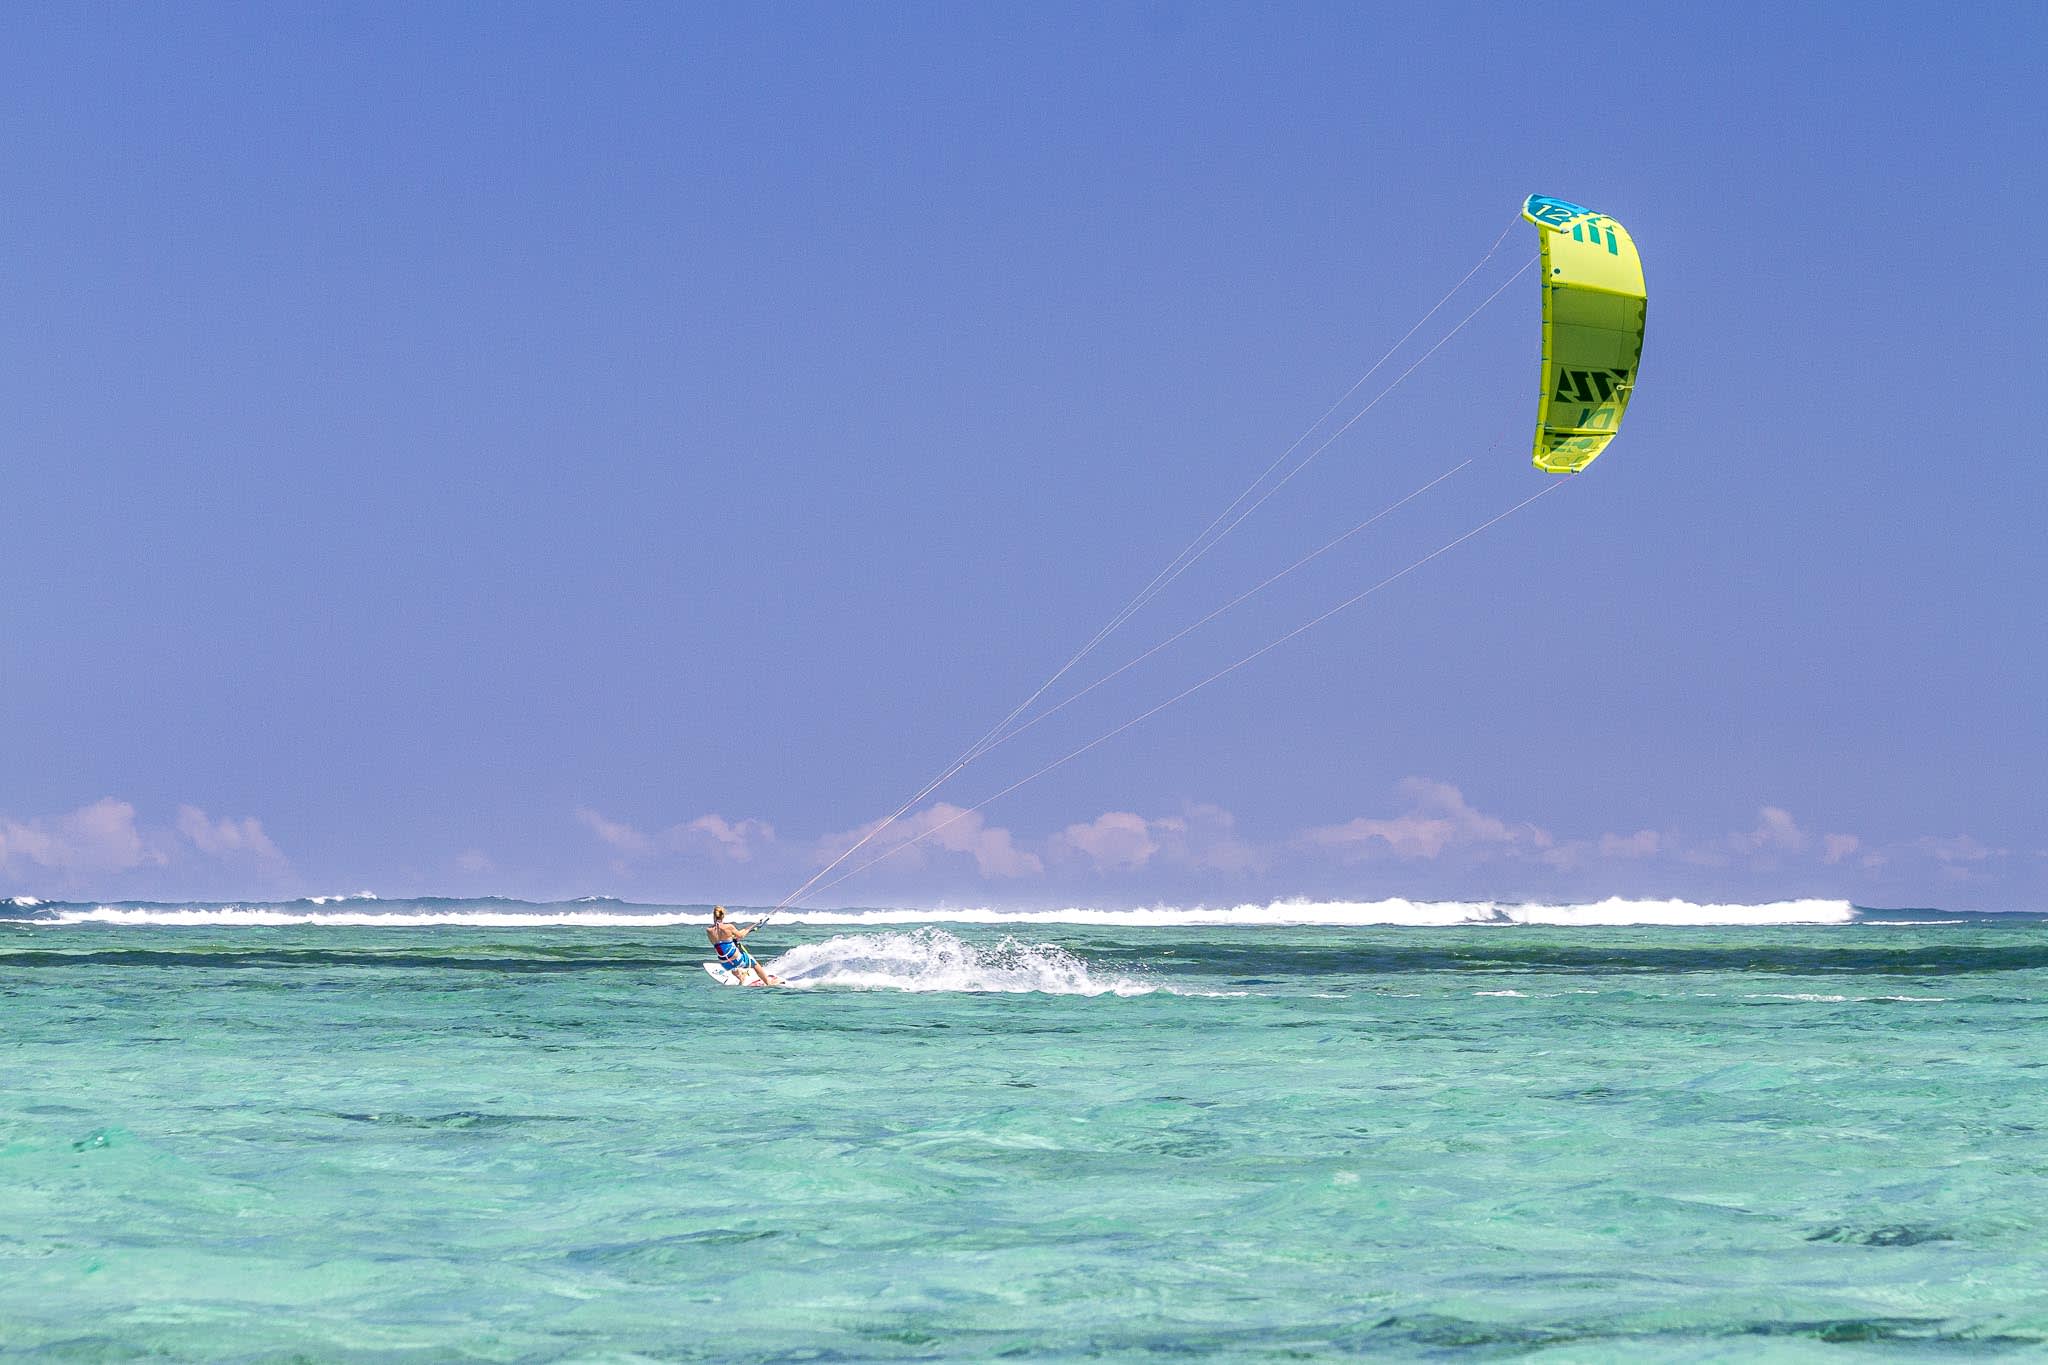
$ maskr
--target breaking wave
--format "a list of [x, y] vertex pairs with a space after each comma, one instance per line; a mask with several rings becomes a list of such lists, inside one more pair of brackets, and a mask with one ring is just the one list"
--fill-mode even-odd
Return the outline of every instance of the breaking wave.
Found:
[[[1897, 922], [1901, 912], [1862, 911], [1846, 900], [1812, 899], [1746, 904], [1612, 898], [1584, 904], [1514, 903], [1490, 901], [1425, 901], [1395, 898], [1372, 901], [1284, 900], [1240, 905], [1120, 909], [1079, 906], [1020, 911], [965, 907], [798, 909], [775, 913], [776, 922], [787, 925], [871, 927], [931, 925], [1149, 927], [1432, 927], [1544, 925], [1574, 927], [1671, 926], [1818, 926]], [[0, 921], [36, 925], [281, 927], [285, 926], [384, 927], [437, 926], [491, 928], [577, 927], [650, 928], [703, 923], [708, 906], [638, 905], [600, 897], [544, 904], [500, 899], [378, 899], [363, 893], [347, 897], [318, 897], [286, 902], [208, 903], [66, 903], [20, 897], [0, 901]], [[1914, 923], [1959, 922], [1977, 917], [1961, 914], [1930, 922], [1929, 911], [1913, 911]], [[739, 917], [760, 916], [767, 910], [734, 907]]]
[[704, 922], [706, 912], [593, 912], [539, 904], [528, 910], [507, 909], [387, 910], [305, 910], [293, 905], [121, 906], [65, 907], [27, 920], [31, 923], [61, 925], [93, 924], [136, 927], [273, 927], [308, 926], [385, 928], [412, 927], [532, 928], [537, 927], [656, 927]]
[[[1023, 911], [977, 907], [860, 907], [775, 911], [774, 924], [826, 927], [914, 927], [918, 925], [974, 925], [1004, 929], [1065, 925], [1100, 929], [1326, 927], [1445, 929], [1545, 924], [1560, 927], [1759, 927], [1778, 925], [1869, 925], [1875, 927], [2048, 923], [2045, 913], [1869, 909], [1831, 898], [1742, 902], [1633, 898], [1560, 902], [1497, 900], [1414, 900], [1392, 896], [1383, 900], [1259, 900], [1241, 905], [1160, 905], [1123, 909], [1085, 905]], [[588, 927], [595, 929], [653, 929], [706, 923], [710, 905], [652, 905], [602, 895], [570, 900], [515, 900], [501, 896], [380, 896], [358, 891], [347, 896], [305, 896], [296, 900], [41, 900], [32, 896], [0, 896], [0, 928], [100, 925], [107, 927], [291, 927], [529, 929]], [[736, 919], [757, 919], [770, 910], [733, 904]]]
[[903, 909], [785, 912], [777, 917], [793, 923], [821, 924], [950, 923], [999, 925], [1026, 924], [1187, 927], [1383, 926], [1452, 927], [1467, 925], [1538, 925], [1593, 926], [1829, 925], [1853, 923], [1859, 914], [1849, 901], [1813, 899], [1753, 905], [1695, 903], [1677, 900], [1608, 900], [1582, 905], [1518, 904], [1499, 902], [1440, 902], [1391, 899], [1370, 902], [1293, 900], [1223, 907], [1104, 909], [1080, 907], [1038, 911], [1003, 911], [991, 909]]

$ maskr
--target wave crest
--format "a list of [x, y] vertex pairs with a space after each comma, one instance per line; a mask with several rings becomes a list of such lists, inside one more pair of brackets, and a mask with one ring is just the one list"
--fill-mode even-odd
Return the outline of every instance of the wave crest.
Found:
[[1327, 901], [1287, 900], [1230, 907], [1157, 907], [1137, 909], [1068, 908], [1038, 911], [1003, 911], [983, 908], [786, 911], [776, 917], [782, 922], [824, 925], [919, 924], [949, 923], [1001, 925], [1050, 924], [1144, 927], [1455, 927], [1469, 925], [1623, 926], [1632, 925], [1711, 926], [1823, 925], [1852, 923], [1857, 910], [1846, 900], [1810, 899], [1749, 905], [1613, 898], [1590, 904], [1518, 904], [1499, 902], [1435, 902], [1392, 898], [1376, 901]]
[[[1520, 904], [1491, 901], [1422, 901], [1394, 898], [1373, 901], [1285, 900], [1237, 905], [1120, 909], [1074, 906], [1058, 909], [1015, 911], [970, 907], [842, 909], [794, 909], [774, 913], [777, 924], [856, 927], [936, 925], [1146, 927], [1424, 927], [1547, 925], [1563, 927], [1845, 925], [1864, 919], [1847, 900], [1809, 899], [1746, 904], [1615, 898], [1584, 904]], [[296, 925], [379, 928], [439, 926], [489, 928], [587, 927], [648, 929], [705, 923], [708, 907], [644, 906], [597, 898], [551, 903], [316, 898], [284, 903], [61, 904], [18, 897], [6, 903], [16, 921], [40, 925], [279, 927]], [[741, 919], [768, 913], [734, 907]]]

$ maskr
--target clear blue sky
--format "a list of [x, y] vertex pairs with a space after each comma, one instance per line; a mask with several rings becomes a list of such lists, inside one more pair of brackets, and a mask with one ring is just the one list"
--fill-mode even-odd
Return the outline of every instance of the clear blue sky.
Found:
[[[1867, 903], [2042, 909], [2048, 877], [2043, 267], [2046, 11], [2037, 5], [1829, 6], [98, 6], [12, 6], [0, 45], [7, 604], [0, 620], [0, 893], [240, 896], [343, 890], [775, 900], [802, 879], [824, 841], [889, 811], [1071, 651], [1483, 253], [1532, 190], [1593, 204], [1629, 224], [1652, 289], [1644, 376], [1622, 440], [1582, 478], [1376, 597], [934, 839], [957, 847], [883, 866], [823, 898], [1026, 904], [1315, 896], [1848, 896]], [[1113, 664], [1469, 454], [1481, 458], [1427, 498], [962, 776], [945, 794], [967, 805], [1531, 493], [1537, 298], [1527, 276], [1098, 656]]]

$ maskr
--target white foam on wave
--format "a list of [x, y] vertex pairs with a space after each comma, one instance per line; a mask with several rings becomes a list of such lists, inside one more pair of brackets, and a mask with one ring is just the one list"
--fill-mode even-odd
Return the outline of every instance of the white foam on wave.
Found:
[[102, 905], [87, 909], [64, 909], [37, 923], [48, 925], [99, 924], [134, 926], [221, 926], [418, 927], [441, 926], [489, 928], [583, 927], [660, 927], [706, 923], [702, 912], [577, 912], [454, 909], [430, 911], [303, 911], [274, 906], [131, 907]]
[[[1813, 899], [1747, 905], [1611, 898], [1590, 904], [1515, 904], [1499, 902], [1431, 902], [1394, 898], [1375, 901], [1286, 900], [1222, 907], [1068, 908], [1026, 911], [965, 907], [779, 911], [773, 917], [781, 925], [884, 927], [945, 924], [1014, 927], [1053, 925], [1129, 928], [1166, 927], [1373, 927], [1556, 926], [1560, 927], [1837, 925], [1858, 922], [1848, 901]], [[378, 909], [348, 907], [378, 900], [368, 892], [346, 897], [317, 897], [291, 904], [61, 907], [37, 922], [47, 924], [390, 927], [455, 926], [498, 928], [572, 927], [655, 928], [704, 923], [702, 909], [635, 909], [605, 898], [586, 898], [568, 905], [443, 906], [403, 908], [405, 902], [382, 902]], [[765, 912], [738, 911], [742, 918]]]
[[1535, 905], [1502, 907], [1511, 922], [1532, 925], [1592, 926], [1662, 925], [1677, 926], [1744, 926], [1848, 924], [1856, 919], [1854, 907], [1847, 900], [1809, 899], [1751, 905], [1716, 903], [1701, 904], [1678, 900], [1633, 900], [1611, 898], [1588, 905]]
[[1613, 898], [1590, 904], [1518, 904], [1499, 902], [1432, 902], [1393, 898], [1376, 901], [1324, 901], [1288, 900], [1223, 907], [1158, 907], [1135, 909], [1069, 908], [1037, 911], [1004, 911], [982, 908], [843, 910], [791, 910], [777, 916], [785, 922], [830, 925], [961, 923], [1002, 925], [1057, 924], [1133, 927], [1317, 927], [1457, 927], [1470, 925], [1645, 926], [1745, 926], [1846, 924], [1855, 921], [1854, 907], [1846, 900], [1810, 899], [1749, 905]]
[[946, 924], [991, 925], [1071, 925], [1117, 927], [1254, 927], [1408, 925], [1420, 927], [1498, 921], [1496, 906], [1387, 900], [1376, 902], [1279, 901], [1223, 907], [1158, 907], [1114, 909], [1075, 906], [1044, 910], [1003, 910], [976, 907], [904, 908], [841, 910], [792, 909], [777, 916], [785, 922], [821, 925]]
[[794, 948], [766, 965], [789, 986], [808, 989], [821, 987], [929, 992], [1136, 996], [1166, 988], [1157, 983], [1124, 976], [1097, 978], [1080, 958], [1062, 947], [1006, 938], [993, 945], [972, 945], [941, 929], [928, 927], [910, 931], [841, 936]]

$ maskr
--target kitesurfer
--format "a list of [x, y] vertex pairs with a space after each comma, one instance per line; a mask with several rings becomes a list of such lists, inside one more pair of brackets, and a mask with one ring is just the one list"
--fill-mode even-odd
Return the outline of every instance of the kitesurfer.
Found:
[[727, 923], [725, 906], [714, 906], [711, 924], [705, 929], [722, 965], [742, 984], [746, 984], [743, 972], [750, 968], [757, 978], [757, 984], [765, 986], [781, 985], [781, 979], [769, 975], [745, 948], [742, 942], [759, 924], [743, 929], [735, 929]]

